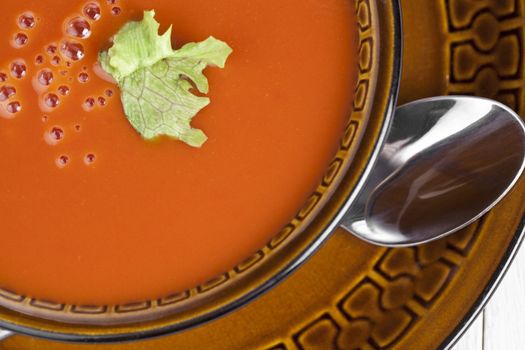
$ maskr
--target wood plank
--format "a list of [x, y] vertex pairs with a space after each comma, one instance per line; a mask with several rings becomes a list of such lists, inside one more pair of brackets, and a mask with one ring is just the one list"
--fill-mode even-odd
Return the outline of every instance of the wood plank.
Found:
[[472, 325], [467, 332], [451, 350], [483, 350], [483, 315], [482, 313]]
[[525, 349], [525, 274], [525, 249], [522, 248], [519, 253], [504, 280], [489, 304], [485, 311], [484, 340], [484, 350], [521, 350]]

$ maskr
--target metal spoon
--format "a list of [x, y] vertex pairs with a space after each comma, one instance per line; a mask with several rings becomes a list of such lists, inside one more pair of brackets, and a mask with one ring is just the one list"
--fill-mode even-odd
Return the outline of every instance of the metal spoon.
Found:
[[374, 244], [386, 246], [411, 246], [434, 240], [457, 231], [476, 220], [493, 208], [511, 189], [523, 172], [525, 164], [525, 127], [518, 115], [506, 106], [491, 100], [472, 97], [449, 96], [424, 99], [399, 107], [396, 111], [384, 145], [365, 185], [359, 193], [354, 203], [340, 224], [357, 236]]

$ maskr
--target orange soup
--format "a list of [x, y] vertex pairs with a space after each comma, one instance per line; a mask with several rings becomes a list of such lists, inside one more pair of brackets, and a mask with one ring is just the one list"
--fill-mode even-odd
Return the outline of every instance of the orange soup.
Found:
[[[351, 108], [356, 66], [354, 3], [350, 0], [189, 0], [43, 1], [20, 0], [4, 2], [0, 14], [2, 49], [0, 56], [0, 165], [1, 169], [0, 198], [1, 231], [0, 286], [18, 293], [53, 301], [82, 304], [112, 304], [155, 298], [189, 288], [228, 270], [260, 248], [290, 220], [319, 183], [338, 146]], [[109, 39], [128, 21], [141, 19], [144, 10], [155, 9], [163, 33], [172, 23], [174, 48], [213, 36], [228, 43], [234, 49], [224, 69], [208, 68], [204, 71], [210, 82], [210, 104], [196, 116], [191, 124], [207, 133], [209, 139], [200, 150], [166, 137], [146, 142], [131, 126], [124, 115], [117, 85], [102, 79], [96, 68], [98, 53], [110, 46]], [[65, 50], [61, 47], [66, 39], [72, 45]]]

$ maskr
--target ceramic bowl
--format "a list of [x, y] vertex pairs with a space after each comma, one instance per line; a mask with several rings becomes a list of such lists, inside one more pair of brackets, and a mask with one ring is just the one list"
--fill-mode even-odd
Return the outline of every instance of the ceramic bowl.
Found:
[[60, 304], [30, 298], [0, 289], [0, 327], [15, 332], [58, 340], [87, 342], [124, 341], [156, 336], [181, 331], [214, 319], [249, 302], [274, 286], [296, 269], [318, 249], [334, 230], [362, 184], [375, 158], [396, 104], [401, 67], [402, 37], [400, 6], [397, 0], [361, 0], [356, 2], [358, 37], [358, 77], [353, 104], [353, 111], [350, 115], [337, 153], [321, 183], [292, 221], [287, 224], [274, 238], [252, 256], [225, 273], [199, 286], [155, 300], [147, 300], [125, 305], [78, 305]]

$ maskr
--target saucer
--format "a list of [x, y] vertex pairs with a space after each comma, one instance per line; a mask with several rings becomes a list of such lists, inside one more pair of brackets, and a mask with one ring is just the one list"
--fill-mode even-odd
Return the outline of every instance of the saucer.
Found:
[[[75, 349], [135, 350], [172, 349], [243, 349], [302, 350], [317, 349], [366, 350], [389, 349], [410, 350], [448, 349], [465, 330], [486, 303], [511, 262], [522, 239], [525, 210], [525, 179], [509, 196], [484, 218], [460, 232], [442, 240], [414, 248], [390, 249], [372, 246], [359, 240], [341, 229], [337, 230], [323, 247], [299, 270], [275, 288], [245, 307], [217, 320], [194, 329], [162, 338], [136, 343], [88, 346], [58, 343], [15, 335], [1, 343], [0, 349], [30, 350]], [[525, 112], [523, 33], [525, 25], [525, 0], [452, 0], [438, 1], [402, 0], [405, 31], [404, 63], [399, 104], [434, 95], [472, 95], [488, 97], [501, 101], [519, 112]]]

